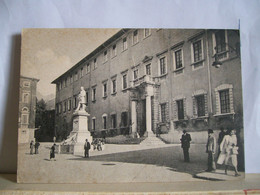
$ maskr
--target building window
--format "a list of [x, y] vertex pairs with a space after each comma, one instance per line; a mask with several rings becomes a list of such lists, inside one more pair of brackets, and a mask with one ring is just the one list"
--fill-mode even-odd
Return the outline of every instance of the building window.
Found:
[[217, 55], [218, 59], [218, 60], [222, 60], [228, 57], [227, 46], [227, 31], [223, 30], [218, 30], [220, 31], [215, 32], [213, 36], [213, 45], [214, 53]]
[[183, 98], [182, 100], [178, 100], [176, 101], [177, 107], [178, 116], [178, 120], [180, 120], [184, 119], [184, 107]]
[[88, 62], [86, 70], [86, 74], [90, 72], [90, 64]]
[[125, 89], [127, 88], [127, 74], [124, 74], [122, 78], [123, 82], [122, 80], [123, 84], [124, 85], [122, 85], [124, 90]]
[[112, 52], [112, 57], [114, 57], [118, 54], [117, 53], [116, 45], [113, 45]]
[[151, 36], [151, 29], [144, 29], [144, 38], [149, 36], [150, 34]]
[[197, 109], [197, 113], [198, 117], [206, 116], [205, 115], [205, 99], [204, 95], [200, 95], [195, 97], [196, 99]]
[[68, 84], [68, 77], [66, 77], [65, 80], [65, 85], [67, 88]]
[[126, 127], [127, 125], [127, 112], [122, 112], [121, 115], [121, 125], [122, 127]]
[[117, 125], [116, 118], [116, 114], [112, 114], [111, 117], [111, 126], [114, 130], [115, 129]]
[[95, 87], [93, 88], [92, 89], [92, 101], [96, 101], [96, 87]]
[[63, 108], [63, 112], [66, 112], [67, 106], [67, 101], [64, 101], [63, 105], [64, 103]]
[[219, 90], [220, 103], [221, 113], [230, 113], [230, 104], [229, 93], [229, 89], [224, 90], [220, 91]]
[[97, 67], [97, 61], [96, 57], [93, 61], [93, 69], [94, 71]]
[[25, 125], [29, 123], [29, 109], [26, 107], [25, 106], [22, 110], [21, 119], [21, 124], [25, 124]]
[[204, 58], [203, 54], [202, 39], [198, 40], [192, 43], [192, 53], [193, 69], [195, 69], [199, 67], [203, 66], [203, 58]]
[[233, 97], [233, 86], [230, 84], [224, 84], [219, 86], [215, 89], [216, 99], [216, 115], [227, 114], [234, 114]]
[[74, 77], [74, 81], [77, 81], [78, 79], [78, 72], [75, 72]]
[[73, 81], [73, 77], [74, 76], [70, 75], [70, 82], [72, 85]]
[[135, 69], [133, 72], [133, 78], [134, 80], [138, 79], [138, 69]]
[[107, 97], [107, 83], [103, 83], [103, 97]]
[[75, 110], [77, 107], [77, 96], [74, 96], [74, 106], [73, 106]]
[[105, 113], [102, 117], [103, 121], [103, 129], [107, 129], [107, 115]]
[[96, 118], [94, 116], [92, 119], [92, 129], [93, 131], [96, 130]]
[[30, 87], [30, 82], [28, 81], [24, 81], [23, 83], [23, 87]]
[[22, 100], [23, 103], [29, 103], [29, 93], [23, 93]]
[[80, 78], [84, 77], [83, 76], [83, 66], [80, 71]]
[[174, 52], [175, 56], [174, 63], [175, 61], [175, 70], [179, 69], [183, 67], [182, 53], [182, 49], [180, 49]]
[[192, 95], [193, 107], [193, 118], [208, 116], [207, 98], [207, 92], [204, 90], [203, 89], [195, 91]]
[[164, 104], [161, 104], [161, 122], [165, 123], [166, 121], [166, 103], [162, 103]]
[[68, 102], [68, 111], [72, 110], [71, 109], [71, 104], [72, 106], [71, 101], [71, 99], [69, 99]]
[[106, 52], [105, 50], [104, 55], [104, 62], [107, 62], [108, 60], [107, 50]]
[[138, 43], [138, 30], [135, 30], [133, 33], [133, 45], [137, 43]]
[[29, 122], [29, 115], [27, 114], [21, 114], [21, 124], [28, 124]]
[[62, 110], [62, 103], [60, 103], [59, 106], [59, 114], [61, 114]]
[[89, 101], [89, 92], [87, 90], [86, 95], [86, 105], [88, 105]]
[[161, 57], [159, 60], [160, 71], [160, 75], [165, 75], [167, 73], [166, 66], [166, 57], [164, 56], [165, 57]]
[[151, 64], [147, 64], [146, 67], [146, 75], [151, 75]]
[[125, 38], [127, 37], [123, 38], [123, 50], [124, 52], [127, 48], [127, 38]]
[[116, 92], [116, 79], [113, 79], [112, 82], [112, 94], [115, 94]]

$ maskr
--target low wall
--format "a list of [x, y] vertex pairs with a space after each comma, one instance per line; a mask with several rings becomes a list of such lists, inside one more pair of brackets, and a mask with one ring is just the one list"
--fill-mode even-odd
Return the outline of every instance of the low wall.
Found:
[[[206, 129], [205, 131], [195, 132], [186, 132], [189, 133], [191, 135], [191, 139], [192, 139], [191, 143], [202, 144], [206, 144], [207, 142], [208, 137], [208, 133]], [[160, 135], [163, 140], [167, 143], [180, 143], [180, 140], [183, 133], [182, 131], [171, 131], [167, 134], [162, 134]], [[217, 141], [218, 137], [220, 130], [214, 130], [214, 134], [216, 138]]]

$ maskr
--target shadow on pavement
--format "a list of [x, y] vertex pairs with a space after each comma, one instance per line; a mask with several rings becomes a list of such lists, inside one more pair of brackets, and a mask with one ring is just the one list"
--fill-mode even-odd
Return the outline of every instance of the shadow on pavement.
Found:
[[202, 146], [193, 146], [198, 148], [194, 148], [190, 153], [191, 162], [187, 163], [183, 161], [182, 150], [180, 147], [176, 147], [172, 146], [172, 147], [157, 148], [153, 149], [148, 149], [135, 151], [123, 152], [110, 154], [106, 154], [97, 156], [93, 156], [88, 159], [82, 158], [71, 158], [67, 160], [95, 161], [108, 162], [110, 163], [113, 162], [129, 163], [142, 164], [147, 164], [166, 167], [169, 167], [169, 170], [174, 171], [188, 173], [192, 175], [196, 174], [205, 170], [207, 163], [207, 155], [195, 154], [195, 151], [201, 151], [199, 147]]

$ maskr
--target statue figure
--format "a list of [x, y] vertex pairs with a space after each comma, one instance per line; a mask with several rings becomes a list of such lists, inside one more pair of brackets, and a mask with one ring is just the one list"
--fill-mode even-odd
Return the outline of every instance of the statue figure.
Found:
[[78, 106], [76, 110], [77, 111], [81, 110], [86, 111], [86, 90], [85, 92], [84, 87], [81, 86], [81, 90], [78, 96]]

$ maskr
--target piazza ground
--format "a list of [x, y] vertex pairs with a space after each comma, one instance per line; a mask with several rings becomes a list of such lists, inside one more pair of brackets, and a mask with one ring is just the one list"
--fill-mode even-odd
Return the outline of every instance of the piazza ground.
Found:
[[[132, 182], [166, 182], [189, 181], [204, 181], [194, 177], [195, 174], [203, 172], [207, 167], [207, 155], [205, 152], [205, 144], [192, 144], [190, 150], [190, 156], [191, 162], [187, 163], [183, 162], [183, 155], [182, 150], [179, 144], [167, 144], [158, 146], [134, 145], [123, 145], [105, 144], [105, 151], [90, 151], [90, 158], [83, 158], [83, 155], [60, 154], [56, 154], [56, 161], [50, 161], [49, 156], [51, 143], [41, 143], [39, 150], [39, 154], [29, 155], [29, 144], [23, 144], [19, 146], [18, 181], [22, 183], [109, 183]], [[230, 171], [229, 174], [232, 175], [234, 171]]]

